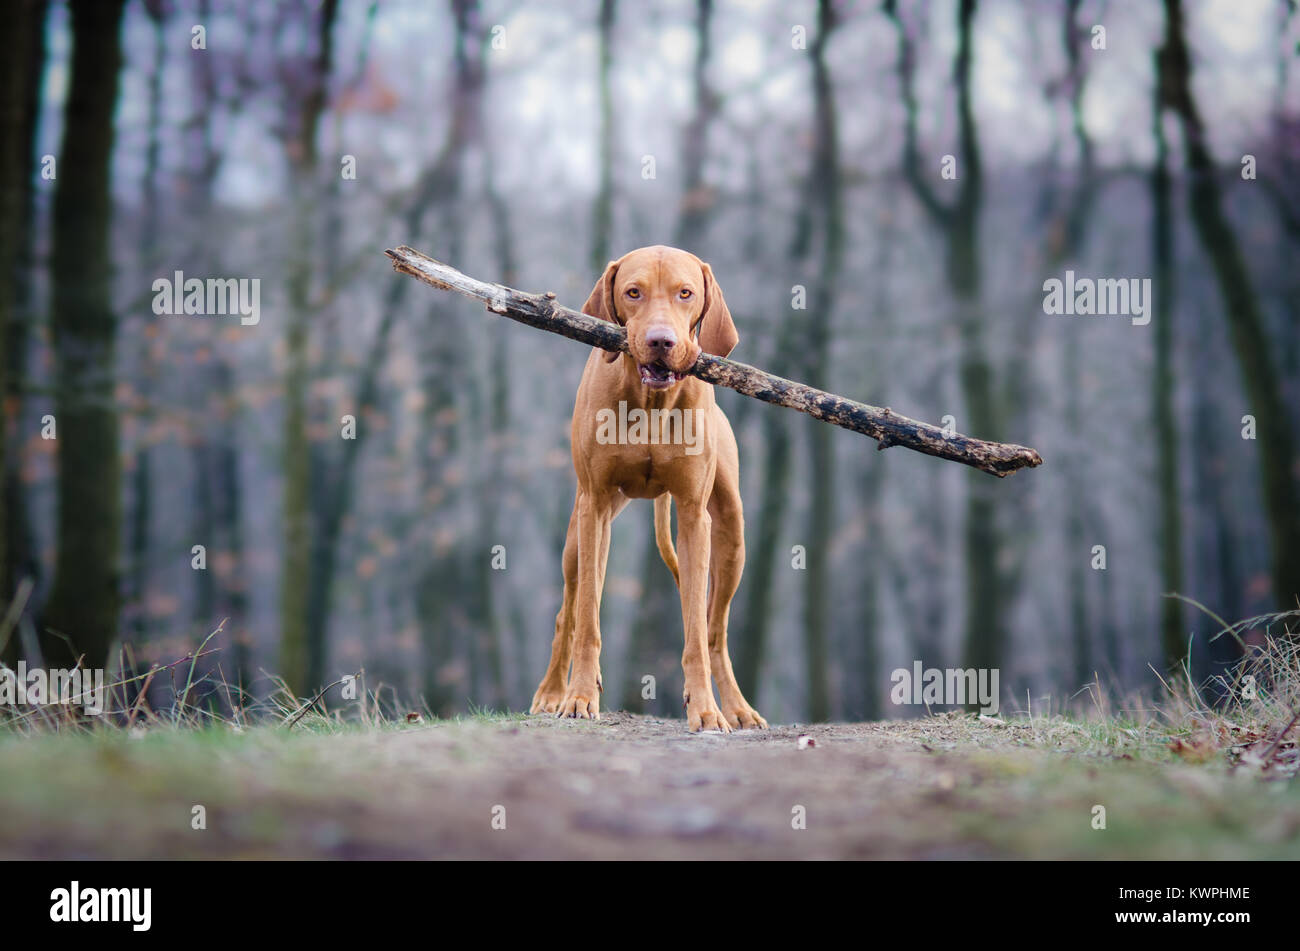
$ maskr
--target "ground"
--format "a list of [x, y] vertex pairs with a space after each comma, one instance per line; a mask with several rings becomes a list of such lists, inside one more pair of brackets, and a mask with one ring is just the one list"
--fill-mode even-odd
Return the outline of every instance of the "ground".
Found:
[[[983, 720], [955, 714], [905, 721], [782, 726], [730, 734], [687, 734], [684, 721], [606, 712], [599, 721], [560, 720], [547, 716], [490, 716], [386, 726], [311, 725], [246, 727], [109, 729], [66, 735], [0, 735], [0, 858], [1092, 858], [1300, 858], [1300, 784], [1231, 765], [1220, 753], [1188, 757], [1140, 730], [1096, 730], [1064, 720]], [[195, 806], [204, 806], [206, 828], [194, 829]]]

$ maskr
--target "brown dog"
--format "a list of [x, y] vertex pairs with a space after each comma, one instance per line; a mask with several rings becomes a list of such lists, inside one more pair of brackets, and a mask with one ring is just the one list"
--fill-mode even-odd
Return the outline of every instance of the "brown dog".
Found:
[[[728, 420], [716, 404], [712, 385], [687, 375], [702, 350], [726, 357], [739, 338], [710, 266], [684, 250], [657, 246], [639, 249], [608, 265], [583, 308], [583, 312], [627, 327], [628, 353], [594, 350], [586, 365], [577, 395], [572, 424], [572, 451], [578, 485], [563, 555], [564, 592], [548, 669], [534, 696], [530, 712], [597, 719], [601, 683], [599, 614], [613, 518], [634, 498], [653, 499], [657, 546], [680, 588], [685, 634], [683, 658], [685, 704], [690, 731], [768, 726], [748, 703], [736, 683], [727, 649], [728, 608], [740, 581], [745, 556], [736, 441]], [[678, 506], [677, 552], [670, 537], [670, 497]], [[716, 682], [721, 703], [715, 702], [710, 677]]]

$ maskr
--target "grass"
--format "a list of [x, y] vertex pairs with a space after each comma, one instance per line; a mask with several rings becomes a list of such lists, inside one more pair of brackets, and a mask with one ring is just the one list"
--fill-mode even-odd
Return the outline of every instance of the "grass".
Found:
[[[948, 713], [907, 720], [775, 728], [767, 734], [739, 733], [727, 739], [686, 736], [682, 722], [613, 714], [594, 724], [476, 708], [449, 721], [399, 707], [384, 689], [362, 690], [356, 702], [296, 697], [279, 680], [261, 701], [197, 673], [212, 636], [192, 654], [131, 680], [175, 676], [176, 699], [155, 709], [130, 697], [128, 680], [112, 685], [111, 717], [80, 717], [65, 708], [20, 709], [0, 720], [0, 857], [255, 857], [651, 855], [795, 856], [1173, 858], [1292, 858], [1300, 856], [1300, 729], [1300, 651], [1292, 638], [1272, 637], [1218, 684], [1194, 685], [1186, 674], [1167, 679], [1161, 699], [1117, 698], [1094, 683], [1084, 708], [1066, 712], [1027, 708], [995, 717]], [[805, 803], [818, 820], [797, 841], [788, 838], [789, 802]], [[1253, 626], [1286, 627], [1300, 615], [1294, 611], [1226, 626], [1222, 636], [1239, 636]], [[510, 803], [512, 837], [491, 834], [484, 820], [489, 808]], [[200, 685], [221, 704], [187, 702]], [[794, 740], [803, 733], [815, 737], [815, 748], [798, 753]], [[192, 829], [194, 807], [203, 806], [206, 830]], [[1106, 829], [1093, 828], [1097, 806], [1106, 809]]]

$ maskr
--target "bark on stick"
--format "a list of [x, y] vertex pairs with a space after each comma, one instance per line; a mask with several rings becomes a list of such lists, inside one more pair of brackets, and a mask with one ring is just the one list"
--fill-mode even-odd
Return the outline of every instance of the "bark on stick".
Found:
[[[703, 381], [727, 387], [760, 400], [798, 410], [815, 418], [877, 439], [879, 449], [898, 446], [961, 463], [1002, 478], [1022, 468], [1042, 465], [1040, 453], [1026, 446], [987, 441], [959, 434], [946, 434], [941, 428], [893, 412], [890, 408], [867, 405], [732, 360], [702, 353], [690, 373]], [[395, 270], [442, 290], [453, 291], [484, 302], [488, 310], [524, 324], [610, 351], [626, 351], [626, 336], [624, 328], [557, 304], [554, 293], [530, 294], [499, 284], [478, 280], [408, 247], [386, 250]]]

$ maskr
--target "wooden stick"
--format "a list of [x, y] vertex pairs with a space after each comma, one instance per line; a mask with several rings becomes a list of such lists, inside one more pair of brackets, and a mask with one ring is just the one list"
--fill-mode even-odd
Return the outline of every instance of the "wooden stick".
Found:
[[[877, 440], [879, 450], [895, 445], [964, 464], [1001, 478], [1022, 468], [1042, 465], [1041, 455], [1030, 447], [981, 440], [958, 434], [946, 434], [941, 428], [894, 413], [890, 408], [870, 406], [793, 381], [736, 361], [702, 353], [689, 373], [706, 382], [722, 385], [763, 401], [785, 406]], [[555, 294], [531, 295], [500, 284], [480, 281], [408, 247], [385, 251], [395, 270], [442, 290], [452, 291], [485, 302], [489, 311], [531, 326], [610, 351], [626, 352], [626, 333], [623, 327], [558, 305]]]

